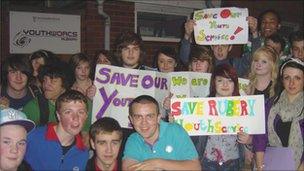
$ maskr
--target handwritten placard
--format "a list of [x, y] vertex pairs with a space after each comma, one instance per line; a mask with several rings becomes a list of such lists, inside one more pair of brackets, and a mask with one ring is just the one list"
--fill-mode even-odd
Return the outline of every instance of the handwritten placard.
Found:
[[[206, 97], [209, 93], [210, 78], [212, 74], [208, 73], [188, 72], [182, 72], [162, 73], [154, 71], [138, 70], [112, 66], [108, 65], [97, 65], [96, 70], [94, 84], [97, 89], [93, 101], [93, 112], [92, 123], [98, 119], [107, 116], [114, 118], [119, 121], [122, 127], [131, 128], [131, 125], [128, 118], [128, 108], [131, 101], [136, 97], [143, 94], [150, 95], [156, 99], [159, 103], [161, 113], [163, 117], [167, 114], [162, 106], [165, 98], [172, 92], [174, 96], [179, 98], [194, 97]], [[240, 82], [240, 88], [245, 86], [250, 82], [247, 80], [239, 78]]]
[[250, 96], [219, 97], [201, 98], [175, 98], [171, 100], [171, 112], [174, 117], [176, 122], [182, 126], [187, 131], [189, 135], [212, 135], [235, 134], [238, 132], [245, 132], [249, 134], [265, 134], [265, 120], [264, 97], [263, 95], [252, 95]]
[[231, 7], [229, 8], [214, 8], [199, 10], [194, 12], [194, 17], [192, 18], [196, 21], [196, 26], [194, 26], [194, 35], [196, 43], [202, 45], [206, 45], [229, 44], [246, 44], [248, 41], [248, 23], [245, 18], [248, 17], [248, 8], [239, 8]]
[[[171, 82], [170, 91], [175, 96], [172, 96], [178, 98], [195, 97], [206, 97], [210, 94], [209, 93], [211, 74], [209, 73], [189, 72], [173, 72], [171, 73], [170, 74], [170, 78]], [[248, 79], [238, 78], [239, 84], [240, 95], [246, 95], [245, 90], [248, 84], [249, 84], [249, 80]]]
[[[170, 82], [168, 79], [166, 74], [158, 72], [153, 71], [149, 71], [130, 69], [125, 68], [106, 65], [97, 65], [94, 83], [97, 89], [96, 93], [93, 100], [93, 112], [92, 122], [99, 118], [106, 116], [112, 117], [119, 121], [122, 127], [129, 128], [131, 127], [128, 117], [128, 107], [131, 101], [136, 97], [143, 94], [150, 95], [156, 99], [160, 103], [160, 107], [164, 99], [169, 93]], [[166, 112], [162, 111], [160, 112], [164, 114]]]

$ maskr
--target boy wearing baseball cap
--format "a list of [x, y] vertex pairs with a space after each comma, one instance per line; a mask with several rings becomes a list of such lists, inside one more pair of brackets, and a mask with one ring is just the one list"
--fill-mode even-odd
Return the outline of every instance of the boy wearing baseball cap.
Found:
[[26, 150], [27, 142], [27, 135], [35, 126], [34, 122], [28, 119], [25, 114], [17, 110], [10, 108], [5, 109], [0, 109], [0, 166], [0, 171], [7, 170], [13, 171], [22, 170], [31, 170], [30, 166], [23, 160], [24, 155]]

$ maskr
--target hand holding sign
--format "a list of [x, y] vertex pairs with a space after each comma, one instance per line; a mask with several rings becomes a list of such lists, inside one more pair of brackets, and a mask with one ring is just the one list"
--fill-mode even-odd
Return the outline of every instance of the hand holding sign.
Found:
[[169, 92], [171, 93], [166, 97], [165, 98], [163, 104], [164, 109], [169, 110], [170, 110], [170, 103], [172, 96], [173, 98], [173, 93]]
[[247, 17], [249, 29], [254, 38], [258, 36], [258, 30], [257, 28], [258, 22], [256, 18], [251, 16], [249, 16]]
[[176, 123], [180, 124], [187, 131], [189, 135], [212, 135], [235, 134], [239, 132], [243, 132], [248, 133], [246, 134], [239, 134], [239, 142], [246, 144], [249, 144], [251, 140], [250, 136], [248, 134], [264, 134], [265, 132], [264, 99], [263, 95], [255, 95], [253, 96], [244, 96], [222, 97], [196, 98], [188, 98], [178, 99], [176, 98], [171, 100], [171, 113], [174, 117]]
[[185, 29], [185, 33], [184, 38], [187, 40], [189, 40], [191, 37], [194, 30], [194, 26], [196, 25], [195, 21], [190, 19], [191, 20], [187, 20], [187, 21], [184, 25]]
[[194, 28], [194, 35], [196, 43], [202, 45], [206, 45], [229, 44], [246, 44], [248, 40], [248, 22], [245, 20], [248, 16], [248, 10], [244, 8], [213, 8], [211, 9], [207, 9], [196, 11], [194, 13], [194, 18], [196, 25]]

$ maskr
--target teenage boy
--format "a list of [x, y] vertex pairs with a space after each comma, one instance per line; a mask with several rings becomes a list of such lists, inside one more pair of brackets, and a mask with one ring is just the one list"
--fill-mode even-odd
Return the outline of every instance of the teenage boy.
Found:
[[98, 171], [102, 170], [103, 171], [107, 170], [112, 171], [116, 171], [121, 170], [121, 160], [118, 159], [118, 156], [122, 141], [123, 136], [122, 129], [118, 122], [114, 119], [109, 117], [104, 117], [99, 119], [92, 124], [90, 128], [90, 144], [94, 151], [94, 155], [88, 162], [86, 166], [86, 170]]
[[47, 122], [56, 122], [55, 107], [55, 103], [56, 99], [70, 87], [70, 82], [68, 82], [68, 75], [65, 70], [66, 64], [62, 63], [57, 63], [53, 65], [47, 65], [42, 67], [39, 77], [40, 77], [42, 81], [43, 97], [38, 97], [34, 99], [29, 102], [24, 106], [23, 111], [27, 116], [30, 119], [35, 122], [37, 126], [44, 126]]
[[304, 42], [303, 31], [298, 31], [293, 33], [292, 33], [290, 37], [291, 50], [291, 54], [293, 58], [298, 58], [303, 61], [304, 61]]
[[279, 30], [281, 26], [281, 18], [278, 12], [277, 12], [273, 10], [266, 10], [260, 14], [258, 18], [258, 25], [252, 31], [251, 40], [250, 40], [252, 43], [252, 55], [255, 51], [255, 50], [264, 45], [265, 42], [264, 42], [266, 38], [274, 34], [278, 33]]
[[28, 146], [25, 157], [26, 161], [30, 164], [33, 170], [84, 170], [89, 156], [88, 150], [82, 140], [80, 133], [88, 116], [87, 99], [82, 93], [74, 90], [69, 90], [60, 95], [56, 101], [55, 108], [56, 106], [56, 115], [58, 119], [58, 123], [48, 123], [46, 126], [40, 127], [33, 131], [28, 137]]
[[153, 70], [153, 69], [144, 65], [143, 64], [144, 56], [145, 54], [142, 39], [139, 35], [131, 31], [123, 31], [117, 38], [115, 42], [114, 55], [116, 61], [116, 65], [121, 67], [133, 69], [148, 70]]
[[265, 38], [265, 46], [268, 46], [273, 48], [277, 53], [279, 58], [277, 59], [279, 59], [279, 63], [277, 64], [280, 64], [285, 60], [289, 58], [289, 56], [285, 55], [282, 54], [285, 52], [283, 52], [285, 45], [285, 41], [282, 36], [281, 36], [277, 33], [270, 35], [269, 37]]
[[0, 107], [0, 166], [0, 171], [18, 171], [31, 170], [30, 165], [26, 163], [23, 159], [26, 150], [27, 144], [27, 135], [35, 126], [34, 122], [26, 118], [25, 114], [17, 110], [11, 108], [1, 109]]
[[[247, 56], [252, 56], [253, 53], [260, 47], [265, 45], [265, 40], [269, 37], [274, 34], [278, 34], [279, 31], [281, 27], [281, 17], [280, 15], [277, 11], [270, 9], [264, 11], [259, 15], [258, 19], [251, 17], [250, 16], [251, 20], [257, 21], [250, 27], [250, 23], [249, 22], [250, 33], [249, 37], [249, 41], [244, 47], [242, 57]], [[281, 49], [283, 50], [285, 56], [286, 51], [288, 51], [288, 47], [286, 42], [285, 45], [286, 46]]]
[[276, 34], [273, 34], [265, 39], [265, 45], [268, 46], [272, 47], [277, 53], [279, 56], [280, 57], [284, 56], [283, 55], [283, 51], [285, 46], [285, 41], [282, 36], [281, 37], [278, 33], [274, 33]]
[[[143, 65], [143, 62], [145, 55], [142, 38], [137, 34], [131, 31], [124, 31], [116, 38], [115, 42], [115, 46], [113, 52], [113, 65], [126, 68], [144, 70], [152, 70], [156, 71], [158, 69], [156, 69]], [[92, 101], [96, 93], [96, 86], [92, 85], [87, 91], [86, 95], [90, 98]], [[129, 135], [129, 133], [125, 134], [123, 135]]]
[[[71, 85], [69, 78], [69, 70], [67, 70], [68, 66], [65, 62], [59, 62], [51, 65], [47, 65], [42, 67], [41, 71], [39, 74], [39, 76], [42, 81], [43, 97], [35, 98], [27, 103], [23, 108], [23, 112], [26, 113], [27, 117], [36, 123], [37, 126], [43, 126], [50, 122], [56, 122], [57, 120], [55, 110], [55, 104], [56, 100], [61, 94], [70, 89]], [[89, 110], [89, 116], [85, 125], [84, 129], [88, 134], [90, 124], [91, 112], [91, 104], [92, 103], [88, 102]]]
[[153, 97], [146, 95], [141, 95], [136, 98], [130, 103], [129, 110], [129, 118], [136, 132], [131, 135], [128, 139], [125, 147], [123, 161], [123, 170], [201, 170], [197, 152], [190, 138], [185, 130], [179, 125], [175, 123], [170, 123], [162, 121], [158, 103]]
[[7, 108], [8, 107], [13, 108], [17, 110], [22, 110], [25, 105], [31, 100], [35, 97], [28, 85], [29, 80], [31, 76], [31, 72], [26, 57], [21, 55], [14, 55], [6, 58], [1, 68], [1, 78], [2, 78], [1, 82], [2, 86], [0, 92], [0, 105]]

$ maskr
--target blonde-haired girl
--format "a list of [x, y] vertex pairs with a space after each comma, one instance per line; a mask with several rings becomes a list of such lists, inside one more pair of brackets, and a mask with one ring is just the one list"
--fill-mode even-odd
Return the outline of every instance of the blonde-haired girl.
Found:
[[247, 94], [264, 94], [266, 100], [267, 99], [273, 96], [275, 92], [274, 91], [274, 87], [276, 82], [277, 76], [278, 65], [277, 63], [278, 59], [278, 55], [274, 49], [268, 46], [264, 46], [258, 49], [257, 49], [253, 55], [252, 63], [251, 66], [251, 70], [249, 74], [249, 78], [250, 82], [248, 87], [247, 90]]

